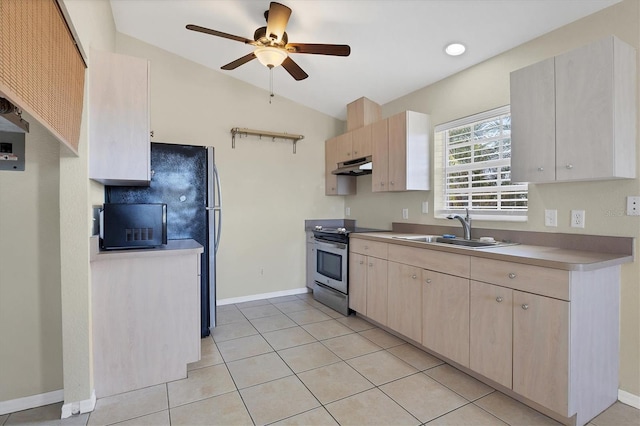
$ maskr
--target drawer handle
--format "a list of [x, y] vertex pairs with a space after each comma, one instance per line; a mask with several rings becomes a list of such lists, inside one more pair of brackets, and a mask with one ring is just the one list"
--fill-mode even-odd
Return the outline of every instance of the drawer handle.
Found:
[[529, 305], [527, 304], [522, 304], [521, 307], [523, 310], [527, 310], [529, 307]]
[[567, 164], [566, 167], [566, 169], [570, 170], [573, 169], [573, 165], [571, 164]]
[[431, 283], [433, 281], [429, 278], [425, 280], [427, 284], [428, 283]]
[[416, 279], [417, 277], [414, 273], [412, 276], [412, 279]]
[[538, 170], [540, 172], [544, 171], [544, 167], [538, 167], [537, 171]]
[[509, 273], [508, 276], [511, 280], [512, 279], [516, 278], [517, 275], [514, 273]]
[[496, 296], [496, 300], [499, 304], [500, 303], [503, 301], [503, 298], [499, 296], [497, 298]]

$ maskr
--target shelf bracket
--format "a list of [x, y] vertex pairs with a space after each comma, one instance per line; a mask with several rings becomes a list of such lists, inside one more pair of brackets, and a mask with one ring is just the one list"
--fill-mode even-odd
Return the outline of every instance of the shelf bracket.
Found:
[[236, 127], [231, 129], [232, 141], [232, 148], [235, 149], [235, 143], [236, 135], [243, 136], [253, 135], [261, 137], [260, 139], [264, 136], [270, 137], [273, 142], [277, 138], [289, 140], [292, 140], [293, 144], [293, 153], [296, 153], [296, 143], [304, 138], [303, 135], [283, 133], [274, 132], [266, 131], [256, 130], [245, 128], [240, 128]]

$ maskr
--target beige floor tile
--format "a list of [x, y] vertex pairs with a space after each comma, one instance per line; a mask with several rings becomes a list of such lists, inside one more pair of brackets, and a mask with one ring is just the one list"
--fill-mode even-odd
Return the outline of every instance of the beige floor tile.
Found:
[[354, 315], [349, 316], [336, 319], [338, 321], [355, 331], [358, 332], [374, 328], [377, 327], [375, 325], [365, 320]]
[[327, 365], [341, 361], [341, 359], [319, 342], [307, 344], [277, 351], [282, 358], [295, 373], [298, 373]]
[[216, 326], [219, 326], [239, 322], [243, 322], [247, 320], [243, 313], [237, 308], [233, 307], [233, 309], [230, 308], [222, 312], [218, 311], [216, 314]]
[[321, 306], [317, 306], [317, 310], [318, 309], [324, 313], [332, 318], [336, 319], [339, 318], [345, 318], [345, 315], [339, 312], [338, 312], [331, 308], [325, 305], [320, 304], [322, 305]]
[[283, 329], [298, 326], [295, 322], [285, 315], [281, 313], [280, 314], [266, 317], [258, 318], [250, 320], [253, 326], [261, 333]]
[[275, 306], [267, 302], [269, 304], [254, 306], [240, 308], [245, 317], [250, 320], [252, 319], [265, 317], [282, 313]]
[[171, 409], [171, 426], [182, 425], [188, 426], [193, 425], [254, 425], [238, 392], [236, 391], [178, 407]]
[[287, 313], [285, 314], [306, 310], [313, 308], [304, 301], [296, 298], [295, 300], [287, 301], [278, 303], [274, 303], [274, 306], [284, 313]]
[[0, 425], [4, 425], [5, 421], [8, 419], [9, 415], [10, 414], [6, 414], [4, 415], [0, 415]]
[[281, 420], [307, 411], [320, 406], [316, 399], [295, 375], [263, 384], [240, 390], [241, 395], [255, 424], [266, 424]]
[[216, 326], [213, 330], [212, 335], [215, 342], [217, 343], [229, 340], [258, 334], [258, 332], [248, 320], [245, 321]]
[[369, 340], [357, 334], [349, 334], [347, 335], [341, 336], [323, 341], [322, 343], [329, 349], [341, 358], [345, 360], [381, 350], [383, 349]]
[[494, 391], [492, 388], [484, 384], [464, 373], [447, 364], [442, 365], [425, 371], [425, 373], [437, 381], [470, 401], [473, 401], [486, 395]]
[[478, 407], [472, 404], [468, 404], [460, 408], [434, 420], [426, 424], [429, 425], [460, 426], [505, 426], [505, 423]]
[[21, 411], [5, 415], [0, 416], [0, 425], [20, 425], [57, 426], [85, 426], [88, 420], [90, 414], [85, 414], [74, 416], [62, 420], [60, 419], [63, 402], [51, 404]]
[[[473, 402], [486, 411], [492, 414], [510, 425], [526, 425], [530, 426], [539, 425], [559, 425], [561, 424], [552, 419], [507, 396], [500, 392], [494, 392]], [[636, 425], [640, 424], [638, 421]]]
[[313, 299], [313, 296], [310, 297], [312, 298], [303, 299], [304, 301], [312, 307], [319, 309], [320, 309], [327, 306]]
[[263, 336], [275, 350], [279, 350], [291, 347], [303, 345], [309, 343], [315, 342], [316, 339], [300, 327], [292, 327], [294, 328], [289, 328], [266, 333], [263, 334]]
[[336, 363], [301, 373], [298, 376], [306, 386], [318, 399], [323, 405], [355, 394], [371, 388], [374, 386], [345, 362]]
[[287, 302], [292, 301], [296, 301], [301, 300], [296, 296], [298, 295], [289, 295], [287, 296], [282, 296], [274, 298], [269, 298], [267, 299], [270, 303], [275, 304]]
[[269, 353], [228, 363], [227, 366], [236, 386], [240, 389], [288, 376], [293, 374], [292, 371], [276, 352]]
[[386, 350], [419, 370], [425, 370], [443, 364], [443, 361], [416, 347], [408, 343], [406, 343], [401, 345], [392, 347]]
[[125, 421], [168, 409], [167, 396], [167, 385], [162, 384], [146, 388], [113, 396], [98, 399], [94, 410], [90, 413], [88, 425], [105, 425]]
[[261, 335], [255, 335], [222, 342], [216, 345], [222, 356], [226, 362], [234, 361], [240, 359], [267, 353], [273, 351], [273, 349]]
[[380, 387], [381, 390], [422, 422], [427, 422], [462, 406], [468, 403], [468, 401], [439, 383], [422, 373], [418, 373], [386, 384]]
[[296, 415], [275, 423], [272, 425], [283, 426], [299, 426], [318, 425], [329, 426], [338, 425], [325, 408], [319, 407], [301, 414]]
[[123, 422], [114, 424], [120, 426], [170, 426], [169, 410], [164, 410], [159, 412], [140, 417]]
[[332, 319], [327, 321], [318, 322], [304, 325], [303, 328], [318, 340], [325, 340], [330, 338], [337, 337], [343, 335], [354, 333], [351, 329], [342, 324], [337, 321]]
[[197, 362], [188, 364], [187, 369], [189, 371], [200, 368], [220, 364], [224, 362], [223, 358], [218, 349], [211, 336], [201, 339], [201, 359]]
[[385, 351], [379, 351], [348, 360], [347, 362], [361, 374], [374, 384], [378, 386], [400, 378], [405, 377], [418, 372], [418, 370], [391, 354]]
[[169, 400], [169, 405], [171, 408], [222, 394], [236, 390], [236, 388], [226, 366], [223, 364], [190, 371], [186, 379], [178, 380], [167, 384]]
[[245, 308], [260, 306], [265, 305], [270, 305], [271, 303], [266, 299], [261, 299], [257, 300], [245, 302], [235, 304], [236, 307], [241, 310]]
[[296, 297], [302, 300], [314, 300], [313, 297], [313, 293], [308, 289], [309, 290], [305, 293], [297, 294]]
[[350, 425], [415, 425], [420, 424], [420, 422], [378, 389], [375, 388], [329, 404], [325, 407], [329, 412], [337, 421], [341, 425], [345, 426]]
[[222, 312], [235, 311], [239, 311], [238, 307], [234, 304], [229, 304], [225, 305], [217, 305], [216, 308], [216, 312], [218, 313]]
[[317, 322], [324, 321], [331, 319], [332, 318], [319, 310], [314, 308], [288, 313], [287, 314], [290, 318], [298, 324], [303, 325]]
[[359, 334], [368, 339], [372, 341], [379, 346], [386, 349], [407, 343], [405, 341], [379, 328], [369, 329], [371, 330], [361, 331]]
[[640, 410], [622, 403], [618, 401], [598, 416], [590, 421], [597, 426], [636, 426], [640, 425]]

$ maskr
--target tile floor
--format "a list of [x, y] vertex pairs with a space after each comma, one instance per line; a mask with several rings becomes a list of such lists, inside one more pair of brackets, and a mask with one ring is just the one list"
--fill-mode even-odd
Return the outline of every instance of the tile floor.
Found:
[[[557, 423], [362, 319], [353, 316], [345, 317], [318, 303], [308, 294], [219, 307], [218, 325], [212, 336], [202, 340], [202, 360], [189, 366], [188, 378], [98, 400], [94, 412], [59, 421], [61, 403], [1, 416], [0, 425], [158, 425], [351, 425], [549, 425]], [[589, 426], [640, 425], [640, 411], [618, 402], [590, 422]]]

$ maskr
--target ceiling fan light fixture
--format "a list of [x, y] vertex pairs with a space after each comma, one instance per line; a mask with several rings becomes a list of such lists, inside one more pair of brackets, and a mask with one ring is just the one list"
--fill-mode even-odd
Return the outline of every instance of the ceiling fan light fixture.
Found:
[[448, 45], [447, 45], [445, 49], [445, 51], [448, 55], [453, 56], [458, 56], [464, 53], [466, 49], [466, 48], [463, 44], [459, 43], [452, 43]]
[[273, 68], [281, 65], [283, 61], [287, 58], [287, 53], [282, 49], [266, 46], [268, 47], [260, 47], [255, 50], [254, 54], [263, 65], [269, 68]]

